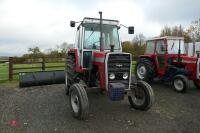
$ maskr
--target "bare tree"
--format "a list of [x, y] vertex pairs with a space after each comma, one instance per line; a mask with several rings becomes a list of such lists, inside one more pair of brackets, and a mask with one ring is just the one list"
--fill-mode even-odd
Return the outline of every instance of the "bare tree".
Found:
[[196, 41], [200, 41], [200, 18], [198, 19], [194, 21], [193, 20], [188, 30], [188, 32], [191, 38], [195, 40]]

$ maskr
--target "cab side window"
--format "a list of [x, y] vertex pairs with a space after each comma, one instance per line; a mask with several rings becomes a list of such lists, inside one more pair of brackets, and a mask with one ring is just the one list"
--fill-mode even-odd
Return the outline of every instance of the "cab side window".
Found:
[[154, 52], [154, 47], [155, 49], [154, 45], [155, 47], [154, 43], [156, 42], [152, 41], [147, 41], [146, 43], [146, 47], [145, 54], [153, 54]]
[[157, 40], [156, 47], [156, 53], [159, 54], [165, 54], [165, 48], [166, 50], [165, 45], [163, 40], [159, 40], [158, 42]]

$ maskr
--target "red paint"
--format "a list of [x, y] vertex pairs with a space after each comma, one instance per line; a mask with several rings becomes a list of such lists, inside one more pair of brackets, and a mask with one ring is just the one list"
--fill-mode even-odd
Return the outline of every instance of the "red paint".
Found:
[[8, 124], [12, 127], [16, 127], [17, 125], [17, 123], [15, 119], [11, 119]]
[[76, 55], [75, 56], [76, 64], [75, 71], [81, 73], [82, 73], [88, 69], [82, 68], [80, 67], [78, 53], [78, 49], [77, 48], [73, 48], [71, 49], [70, 49], [69, 53], [72, 54]]
[[94, 51], [93, 53], [93, 57], [102, 58], [104, 58], [107, 52], [103, 51], [103, 52], [98, 51]]
[[100, 87], [103, 92], [105, 89], [105, 64], [100, 62], [93, 62], [93, 66], [94, 65], [98, 66], [100, 74]]
[[[98, 67], [100, 74], [100, 87], [102, 91], [105, 90], [105, 64], [104, 60], [103, 62], [97, 62], [93, 61], [92, 63]], [[70, 48], [69, 54], [74, 54], [74, 55], [76, 59], [76, 64], [75, 71], [79, 73], [83, 73], [89, 70], [86, 70], [88, 69], [83, 68], [82, 69], [78, 61], [80, 57], [78, 57], [78, 49], [76, 48], [72, 48], [71, 50]], [[105, 56], [107, 52], [93, 51], [93, 59], [96, 58], [105, 59]]]
[[[100, 87], [103, 92], [105, 89], [105, 62], [98, 62], [94, 61], [93, 60], [93, 65], [95, 65], [99, 68], [100, 76]], [[107, 52], [94, 51], [93, 54], [93, 58], [99, 58], [104, 60], [102, 61], [104, 61], [105, 57]]]

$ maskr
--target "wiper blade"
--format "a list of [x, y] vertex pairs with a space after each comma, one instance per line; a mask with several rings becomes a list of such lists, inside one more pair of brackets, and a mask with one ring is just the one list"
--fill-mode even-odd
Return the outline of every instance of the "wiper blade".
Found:
[[174, 46], [175, 40], [174, 41], [172, 45], [171, 50], [172, 50]]
[[86, 40], [87, 43], [87, 40], [91, 37], [94, 32], [94, 29], [92, 32]]
[[97, 29], [98, 25], [96, 26], [93, 28], [92, 27], [92, 32], [86, 40], [86, 43], [87, 41], [93, 34], [96, 29]]

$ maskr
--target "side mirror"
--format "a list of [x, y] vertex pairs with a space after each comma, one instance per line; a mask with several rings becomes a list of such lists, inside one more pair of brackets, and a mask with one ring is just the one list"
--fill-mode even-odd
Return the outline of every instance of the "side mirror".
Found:
[[132, 26], [128, 27], [128, 34], [134, 34], [134, 28], [135, 27]]
[[71, 27], [75, 27], [75, 21], [70, 21], [70, 25]]

